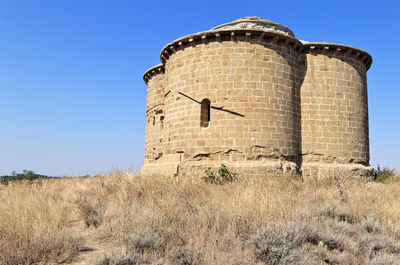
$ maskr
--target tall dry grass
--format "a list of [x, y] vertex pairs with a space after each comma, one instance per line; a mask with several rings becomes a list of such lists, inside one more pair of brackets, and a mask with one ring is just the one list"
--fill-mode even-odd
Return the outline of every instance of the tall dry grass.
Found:
[[45, 180], [32, 183], [26, 181], [10, 182], [8, 186], [0, 186], [0, 264], [45, 264], [48, 262], [67, 262], [72, 260], [76, 257], [84, 243], [83, 239], [68, 229], [69, 219], [73, 206], [67, 196], [74, 192], [67, 187], [65, 181], [51, 180]]
[[32, 184], [24, 183], [13, 183], [0, 189], [0, 264], [21, 264], [72, 261], [84, 245], [79, 235], [86, 230], [95, 231], [97, 240], [110, 243], [119, 249], [104, 257], [98, 257], [98, 264], [324, 264], [398, 264], [400, 253], [400, 183], [385, 184], [352, 179], [346, 181], [343, 189], [339, 190], [335, 179], [301, 181], [296, 179], [277, 177], [242, 179], [223, 185], [208, 184], [196, 179], [178, 179], [155, 176], [149, 178], [116, 172], [113, 176], [105, 177], [46, 180]]

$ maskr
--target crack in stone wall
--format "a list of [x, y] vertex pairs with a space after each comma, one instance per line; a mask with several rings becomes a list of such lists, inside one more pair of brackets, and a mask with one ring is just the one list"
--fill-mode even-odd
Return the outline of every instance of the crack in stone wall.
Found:
[[307, 154], [302, 154], [302, 159], [303, 163], [315, 163], [336, 164], [357, 164], [365, 166], [369, 166], [368, 165], [365, 161], [352, 158], [346, 159], [338, 157], [326, 155], [327, 154], [317, 153], [305, 153]]

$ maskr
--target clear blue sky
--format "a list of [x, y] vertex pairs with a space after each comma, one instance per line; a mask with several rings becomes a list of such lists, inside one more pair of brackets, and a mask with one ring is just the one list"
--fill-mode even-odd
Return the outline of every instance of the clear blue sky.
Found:
[[368, 75], [371, 164], [400, 168], [400, 58], [398, 46], [400, 42], [400, 4], [396, 1], [226, 1], [174, 1], [70, 0], [66, 1], [42, 0], [31, 1], [3, 0], [0, 4], [0, 174], [10, 174], [12, 170], [31, 169], [38, 173], [52, 175], [79, 175], [110, 172], [115, 166], [124, 169], [138, 170], [143, 165], [146, 87], [142, 79], [142, 72], [159, 63], [159, 53], [164, 45], [181, 36], [209, 29], [217, 25], [246, 16], [259, 16], [282, 24], [293, 30], [297, 38], [304, 40], [333, 42], [356, 46], [370, 53], [374, 61]]

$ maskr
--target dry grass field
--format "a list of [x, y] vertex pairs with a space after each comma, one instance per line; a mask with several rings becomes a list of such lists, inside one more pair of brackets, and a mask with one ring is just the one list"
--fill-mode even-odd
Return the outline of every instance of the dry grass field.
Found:
[[332, 179], [303, 181], [291, 178], [275, 177], [247, 179], [238, 178], [235, 182], [222, 185], [216, 185], [197, 180], [155, 177], [145, 178], [135, 175], [117, 172], [106, 177], [49, 179], [32, 181], [16, 181], [0, 186], [0, 264], [94, 264], [98, 265], [157, 264], [189, 265], [194, 264], [400, 264], [400, 183], [393, 182], [381, 183], [357, 179], [339, 180]]

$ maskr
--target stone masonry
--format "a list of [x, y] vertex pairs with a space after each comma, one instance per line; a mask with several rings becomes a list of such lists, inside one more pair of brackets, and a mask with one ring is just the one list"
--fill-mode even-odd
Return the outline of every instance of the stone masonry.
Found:
[[144, 79], [148, 86], [147, 90], [145, 158], [142, 174], [189, 176], [201, 176], [207, 167], [218, 168], [222, 162], [239, 174], [248, 176], [281, 175], [281, 174], [308, 177], [347, 176], [369, 176], [373, 170], [369, 165], [369, 145], [366, 71], [371, 67], [372, 59], [368, 53], [353, 47], [331, 43], [307, 42], [296, 39], [292, 31], [285, 26], [257, 17], [246, 17], [214, 28], [210, 30], [186, 36], [166, 45], [161, 52], [161, 63], [145, 72]]

